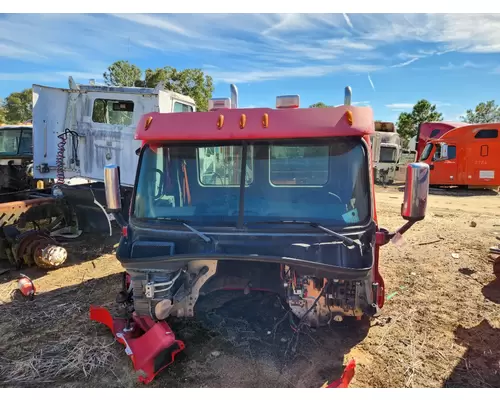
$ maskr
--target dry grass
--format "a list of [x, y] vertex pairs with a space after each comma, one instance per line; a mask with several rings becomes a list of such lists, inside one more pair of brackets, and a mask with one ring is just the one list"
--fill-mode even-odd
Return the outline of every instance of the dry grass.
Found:
[[35, 351], [24, 351], [17, 359], [8, 359], [1, 356], [2, 362], [0, 366], [0, 385], [16, 385], [23, 384], [35, 385], [52, 383], [62, 379], [88, 378], [97, 371], [101, 372], [105, 369], [112, 371], [112, 365], [117, 360], [116, 353], [111, 347], [115, 344], [114, 340], [109, 338], [85, 336], [75, 332], [75, 334], [61, 341], [46, 343]]
[[106, 282], [111, 283], [112, 279], [90, 280], [73, 287], [57, 289], [52, 293], [38, 294], [32, 302], [27, 300], [14, 290], [16, 285], [11, 282], [3, 288], [3, 303], [0, 304], [2, 316], [0, 323], [0, 386], [29, 386], [33, 387], [58, 385], [59, 382], [84, 382], [95, 378], [99, 374], [114, 374], [113, 370], [118, 362], [121, 349], [112, 336], [99, 334], [97, 329], [104, 329], [88, 319], [89, 305], [95, 300], [93, 293], [98, 298], [102, 297], [102, 289], [106, 289]]

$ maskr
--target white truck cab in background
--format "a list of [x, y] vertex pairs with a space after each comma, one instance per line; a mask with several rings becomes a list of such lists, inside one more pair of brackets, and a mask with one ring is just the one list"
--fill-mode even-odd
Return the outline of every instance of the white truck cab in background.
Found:
[[[195, 112], [195, 101], [189, 97], [161, 89], [162, 83], [153, 88], [119, 87], [88, 85], [76, 85], [70, 76], [70, 89], [64, 89], [37, 85], [33, 85], [33, 123], [34, 179], [64, 179], [66, 184], [69, 178], [80, 178], [84, 180], [103, 181], [103, 169], [105, 164], [116, 164], [121, 166], [121, 181], [124, 186], [133, 186], [138, 158], [134, 151], [142, 144], [134, 138], [136, 125], [142, 115], [149, 112]], [[67, 132], [64, 139], [66, 128], [74, 133]]]
[[105, 211], [106, 206], [103, 181], [104, 177], [104, 166], [110, 164], [120, 165], [120, 177], [125, 211], [127, 211], [135, 178], [138, 159], [136, 151], [141, 146], [141, 142], [134, 139], [136, 125], [143, 114], [150, 112], [196, 112], [195, 102], [192, 98], [163, 89], [163, 81], [154, 88], [99, 86], [93, 84], [78, 86], [70, 76], [69, 89], [33, 85], [33, 170], [34, 179], [54, 183], [52, 194], [64, 197], [76, 211], [79, 226], [82, 231], [111, 231], [111, 217]]
[[397, 131], [394, 123], [390, 122], [375, 121], [375, 131], [372, 143], [372, 149], [375, 172], [375, 181], [384, 184], [390, 184], [394, 182], [402, 152], [402, 148], [401, 139]]

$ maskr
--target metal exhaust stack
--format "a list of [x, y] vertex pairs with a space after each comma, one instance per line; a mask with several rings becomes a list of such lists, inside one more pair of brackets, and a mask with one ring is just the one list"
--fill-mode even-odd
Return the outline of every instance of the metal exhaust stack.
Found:
[[352, 90], [350, 86], [348, 86], [345, 88], [345, 92], [344, 105], [351, 105], [352, 94]]
[[231, 108], [238, 108], [238, 91], [236, 85], [232, 84], [230, 85], [231, 95]]

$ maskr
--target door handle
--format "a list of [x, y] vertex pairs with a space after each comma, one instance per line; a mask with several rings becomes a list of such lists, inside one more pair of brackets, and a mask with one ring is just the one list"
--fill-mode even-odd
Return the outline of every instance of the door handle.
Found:
[[429, 170], [433, 170], [434, 169], [434, 165], [432, 163], [429, 168], [431, 169]]

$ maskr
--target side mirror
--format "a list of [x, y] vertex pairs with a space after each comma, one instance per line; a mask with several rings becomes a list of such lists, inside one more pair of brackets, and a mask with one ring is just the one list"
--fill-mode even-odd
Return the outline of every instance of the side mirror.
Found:
[[112, 213], [121, 211], [121, 201], [120, 186], [119, 167], [115, 165], [108, 165], [104, 167], [104, 177], [105, 191], [107, 207], [108, 211]]
[[446, 143], [442, 143], [441, 146], [441, 152], [440, 159], [444, 160], [448, 159], [448, 145]]
[[417, 163], [409, 163], [407, 167], [406, 181], [404, 195], [404, 200], [401, 209], [401, 215], [403, 219], [412, 222], [416, 222], [424, 219], [426, 211], [427, 201], [429, 190], [429, 174], [430, 172], [429, 165], [425, 163]]

